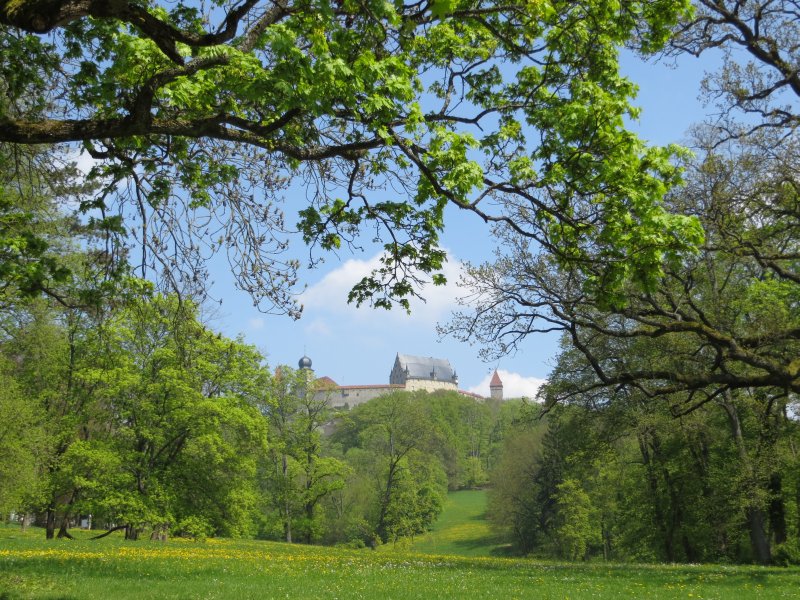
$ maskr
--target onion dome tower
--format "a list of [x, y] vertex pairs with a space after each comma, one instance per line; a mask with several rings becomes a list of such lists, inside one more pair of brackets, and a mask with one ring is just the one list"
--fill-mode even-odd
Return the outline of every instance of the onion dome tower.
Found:
[[301, 369], [309, 369], [309, 371], [312, 367], [312, 363], [311, 359], [307, 356], [304, 355], [298, 362], [298, 368]]

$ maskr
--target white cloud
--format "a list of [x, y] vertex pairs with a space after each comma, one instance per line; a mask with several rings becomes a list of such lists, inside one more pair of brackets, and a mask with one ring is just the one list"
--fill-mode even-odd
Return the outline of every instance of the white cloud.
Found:
[[[347, 295], [356, 283], [380, 266], [380, 254], [366, 260], [351, 259], [344, 262], [339, 267], [328, 273], [317, 283], [309, 287], [302, 295], [300, 299], [308, 314], [319, 311], [341, 315], [346, 314], [360, 320], [391, 319], [395, 321], [404, 321], [407, 317], [406, 312], [396, 307], [392, 311], [373, 310], [366, 306], [357, 309], [354, 304], [347, 304]], [[424, 300], [411, 299], [411, 317], [416, 324], [433, 326], [457, 306], [457, 299], [460, 294], [456, 284], [460, 276], [462, 264], [449, 255], [442, 271], [449, 282], [443, 286], [426, 285], [422, 292]]]
[[258, 318], [252, 318], [248, 320], [248, 324], [251, 329], [255, 330], [259, 330], [263, 328], [265, 324], [264, 318], [256, 317]]
[[95, 160], [86, 150], [81, 150], [78, 152], [74, 152], [70, 154], [70, 159], [75, 161], [77, 167], [84, 177], [88, 176], [90, 170], [96, 165], [101, 163], [101, 161]]
[[325, 320], [319, 318], [311, 321], [304, 328], [306, 335], [314, 337], [319, 336], [327, 336], [331, 335], [331, 329]]
[[[503, 397], [506, 399], [524, 397], [534, 400], [539, 387], [547, 380], [534, 377], [528, 377], [512, 372], [501, 369], [498, 369], [498, 374], [503, 384]], [[489, 384], [493, 374], [493, 371], [486, 375], [480, 383], [467, 390], [470, 392], [489, 397], [490, 391]]]

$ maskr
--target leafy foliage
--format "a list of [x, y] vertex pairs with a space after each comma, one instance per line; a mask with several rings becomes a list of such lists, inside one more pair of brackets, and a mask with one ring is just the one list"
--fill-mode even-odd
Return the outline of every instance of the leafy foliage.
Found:
[[36, 457], [43, 449], [45, 444], [43, 424], [37, 416], [33, 405], [24, 398], [19, 385], [12, 376], [13, 371], [8, 364], [2, 364], [0, 374], [2, 381], [0, 388], [0, 409], [5, 416], [0, 425], [0, 513], [7, 513], [15, 510], [24, 505], [25, 501], [36, 496], [36, 491], [39, 486]]
[[269, 426], [270, 440], [269, 449], [262, 466], [262, 479], [269, 513], [275, 514], [284, 540], [291, 543], [297, 534], [308, 544], [323, 536], [324, 527], [318, 506], [325, 498], [343, 487], [347, 466], [336, 457], [326, 456], [321, 428], [329, 421], [330, 415], [327, 395], [324, 390], [318, 390], [307, 369], [295, 370], [285, 365], [277, 368], [274, 375], [266, 377], [260, 382], [262, 387], [257, 396], [259, 407]]
[[[770, 561], [772, 551], [788, 539], [797, 500], [783, 488], [794, 484], [797, 436], [798, 352], [797, 201], [797, 49], [793, 36], [795, 3], [699, 2], [695, 13], [684, 18], [670, 43], [674, 52], [723, 50], [722, 70], [707, 77], [706, 87], [721, 108], [720, 118], [695, 129], [696, 156], [683, 158], [684, 183], [665, 196], [670, 213], [694, 219], [684, 231], [701, 240], [693, 254], [661, 255], [648, 286], [621, 285], [619, 297], [598, 298], [594, 286], [610, 272], [603, 263], [598, 271], [569, 264], [530, 242], [510, 225], [497, 230], [502, 246], [494, 263], [471, 267], [467, 278], [475, 311], [459, 314], [445, 330], [483, 343], [489, 357], [514, 351], [531, 333], [561, 331], [562, 352], [542, 397], [549, 412], [561, 405], [578, 405], [599, 421], [596, 426], [582, 425], [572, 447], [557, 453], [559, 469], [551, 469], [548, 445], [526, 464], [541, 484], [504, 508], [501, 514], [523, 513], [521, 531], [554, 532], [546, 506], [558, 499], [558, 485], [577, 480], [601, 514], [598, 546], [589, 551], [673, 560], [716, 559]], [[546, 540], [521, 536], [518, 545], [553, 552]], [[592, 453], [610, 458], [606, 465], [594, 464]], [[609, 493], [614, 484], [628, 492], [621, 498]], [[619, 464], [638, 464], [623, 475]], [[583, 530], [577, 520], [569, 535]], [[567, 422], [581, 423], [570, 411]]]
[[[606, 302], [619, 302], [621, 285], [632, 280], [649, 289], [656, 283], [663, 257], [673, 259], [703, 239], [693, 219], [665, 211], [661, 197], [680, 177], [671, 160], [676, 148], [650, 148], [625, 129], [625, 120], [637, 114], [631, 103], [636, 87], [618, 73], [618, 48], [629, 43], [648, 53], [660, 48], [681, 16], [689, 15], [685, 0], [595, 0], [498, 3], [460, 0], [426, 3], [226, 0], [199, 6], [192, 2], [121, 2], [40, 0], [0, 3], [0, 47], [11, 64], [25, 65], [7, 77], [0, 106], [0, 141], [17, 145], [75, 143], [95, 161], [89, 176], [100, 192], [83, 200], [81, 208], [105, 228], [116, 249], [114, 259], [126, 261], [125, 248], [138, 250], [137, 275], [163, 278], [181, 293], [204, 291], [206, 259], [224, 249], [240, 286], [262, 307], [300, 316], [292, 291], [300, 261], [288, 247], [295, 229], [307, 243], [326, 251], [359, 246], [361, 233], [383, 246], [382, 266], [355, 286], [348, 298], [386, 308], [397, 302], [404, 307], [426, 279], [442, 284], [445, 253], [438, 245], [447, 204], [472, 212], [486, 222], [503, 224], [590, 274], [587, 285]], [[284, 199], [303, 189], [308, 201], [284, 206]]]

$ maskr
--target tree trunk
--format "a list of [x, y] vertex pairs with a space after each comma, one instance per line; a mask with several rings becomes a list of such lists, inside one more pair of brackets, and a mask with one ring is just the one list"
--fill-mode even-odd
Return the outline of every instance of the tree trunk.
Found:
[[645, 438], [646, 432], [639, 432], [637, 437], [642, 458], [646, 469], [648, 485], [652, 500], [655, 520], [655, 524], [662, 536], [663, 545], [665, 553], [665, 559], [670, 562], [674, 562], [674, 547], [672, 537], [667, 525], [662, 505], [661, 504], [658, 486], [658, 479], [652, 459], [649, 447], [651, 443]]
[[48, 508], [46, 514], [46, 539], [50, 540], [55, 538], [55, 512], [53, 508]]
[[284, 526], [285, 538], [285, 542], [292, 544], [292, 535], [291, 518], [290, 509], [287, 501], [285, 508]]
[[71, 540], [75, 538], [68, 532], [69, 523], [68, 522], [68, 517], [65, 516], [62, 520], [57, 537], [58, 539], [62, 539], [66, 538]]
[[769, 512], [770, 530], [775, 544], [780, 544], [787, 541], [788, 535], [785, 514], [785, 508], [782, 495], [782, 483], [781, 474], [776, 472], [771, 475], [769, 484], [770, 498]]
[[[762, 564], [768, 564], [771, 560], [771, 554], [769, 541], [764, 524], [764, 514], [762, 508], [757, 506], [749, 506], [746, 511], [749, 534], [752, 550], [756, 561]], [[758, 483], [746, 449], [740, 420], [729, 391], [725, 395], [725, 401], [721, 403], [727, 414], [732, 433], [739, 455], [742, 468], [745, 472], [752, 486], [757, 487]]]
[[291, 519], [290, 510], [287, 502], [287, 506], [285, 508], [285, 521], [284, 525], [285, 533], [285, 542], [292, 544], [292, 534]]
[[[800, 478], [798, 478], [795, 491], [795, 501], [798, 512], [800, 512]], [[800, 543], [800, 518], [797, 519], [796, 535], [798, 543]]]
[[682, 535], [682, 543], [686, 560], [691, 563], [698, 562], [698, 557], [697, 553], [688, 536], [684, 532]]
[[771, 554], [769, 541], [764, 524], [764, 515], [763, 511], [754, 507], [750, 507], [747, 512], [747, 517], [749, 528], [750, 539], [754, 554], [757, 561], [762, 564], [768, 564], [771, 560]]
[[312, 544], [313, 540], [312, 531], [312, 527], [314, 515], [314, 503], [308, 501], [305, 506], [305, 512], [308, 525], [307, 526], [307, 531], [306, 536], [305, 543]]
[[314, 473], [314, 463], [315, 455], [311, 452], [306, 452], [306, 459], [305, 472], [306, 478], [305, 487], [307, 500], [304, 507], [307, 524], [305, 538], [305, 543], [312, 544], [313, 538], [313, 522], [316, 502], [311, 493], [314, 483], [313, 475]]
[[292, 543], [291, 512], [291, 508], [289, 496], [288, 465], [288, 459], [286, 454], [282, 454], [282, 470], [284, 490], [284, 521], [285, 541], [288, 543]]
[[683, 530], [683, 514], [682, 495], [669, 471], [665, 465], [661, 454], [660, 439], [654, 434], [652, 445], [654, 458], [659, 464], [669, 500], [669, 515], [667, 528], [671, 551], [675, 553], [676, 539], [680, 533], [681, 544], [684, 551], [684, 560], [691, 562], [696, 562], [696, 553], [689, 539]]
[[165, 542], [168, 538], [168, 530], [169, 528], [167, 524], [163, 524], [154, 528], [151, 534], [150, 539], [152, 541], [160, 541]]
[[[667, 523], [668, 538], [671, 550], [674, 555], [675, 541], [680, 531], [681, 533], [681, 540], [684, 551], [684, 559], [694, 563], [694, 551], [687, 537], [682, 531], [682, 527], [683, 511], [679, 493], [667, 468], [661, 463], [662, 477], [668, 492], [669, 502], [669, 517]], [[657, 440], [653, 444], [654, 452], [654, 456], [661, 464]]]
[[90, 540], [94, 540], [101, 539], [113, 533], [118, 530], [127, 528], [127, 525], [120, 525], [110, 529], [104, 533], [89, 538]]
[[386, 521], [391, 500], [396, 470], [398, 462], [392, 461], [389, 466], [389, 471], [387, 477], [387, 482], [381, 502], [379, 517], [376, 528], [376, 533], [383, 543], [388, 541], [388, 529]]

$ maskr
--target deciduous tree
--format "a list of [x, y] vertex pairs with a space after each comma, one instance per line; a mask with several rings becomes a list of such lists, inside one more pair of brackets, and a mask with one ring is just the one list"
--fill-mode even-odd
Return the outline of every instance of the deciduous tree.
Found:
[[288, 543], [296, 539], [298, 531], [306, 543], [312, 543], [319, 535], [321, 527], [317, 506], [325, 497], [343, 486], [347, 468], [338, 458], [323, 455], [322, 428], [330, 418], [328, 399], [324, 390], [319, 389], [309, 370], [280, 366], [273, 375], [263, 379], [259, 397], [259, 406], [269, 426], [270, 442], [265, 480], [266, 494], [270, 499], [271, 508], [279, 514], [284, 538]]
[[88, 444], [84, 445], [82, 456], [106, 456], [102, 472], [82, 473], [83, 479], [92, 483], [93, 512], [111, 522], [127, 524], [126, 536], [135, 539], [146, 526], [165, 533], [172, 530], [181, 531], [182, 522], [191, 522], [193, 529], [207, 528], [209, 532], [243, 533], [249, 531], [256, 502], [255, 477], [256, 455], [263, 450], [265, 430], [254, 405], [260, 355], [252, 348], [209, 331], [197, 321], [196, 306], [172, 297], [157, 296], [127, 305], [97, 331], [94, 342], [101, 351], [97, 364], [82, 369], [81, 379], [96, 382], [99, 413]]
[[648, 148], [625, 128], [625, 118], [635, 117], [633, 84], [619, 75], [618, 48], [633, 41], [645, 53], [659, 48], [688, 4], [682, 0], [598, 0], [494, 3], [480, 0], [413, 2], [298, 0], [220, 0], [208, 3], [147, 1], [10, 0], [0, 3], [4, 80], [0, 119], [0, 141], [18, 145], [74, 143], [96, 161], [90, 177], [103, 189], [81, 204], [119, 246], [136, 247], [138, 275], [161, 275], [182, 291], [203, 289], [207, 255], [226, 248], [236, 280], [264, 307], [300, 314], [291, 292], [298, 264], [294, 254], [285, 254], [294, 216], [283, 217], [282, 196], [306, 194], [291, 210], [300, 212], [299, 229], [305, 241], [328, 251], [357, 244], [360, 231], [384, 243], [381, 267], [354, 287], [349, 299], [389, 307], [395, 299], [405, 306], [425, 275], [442, 284], [443, 250], [437, 245], [448, 203], [471, 212], [486, 221], [503, 223], [570, 263], [595, 265], [602, 274], [592, 281], [599, 296], [615, 296], [624, 280], [651, 284], [663, 253], [671, 255], [699, 241], [691, 220], [664, 211], [660, 199], [677, 178], [669, 150]]

